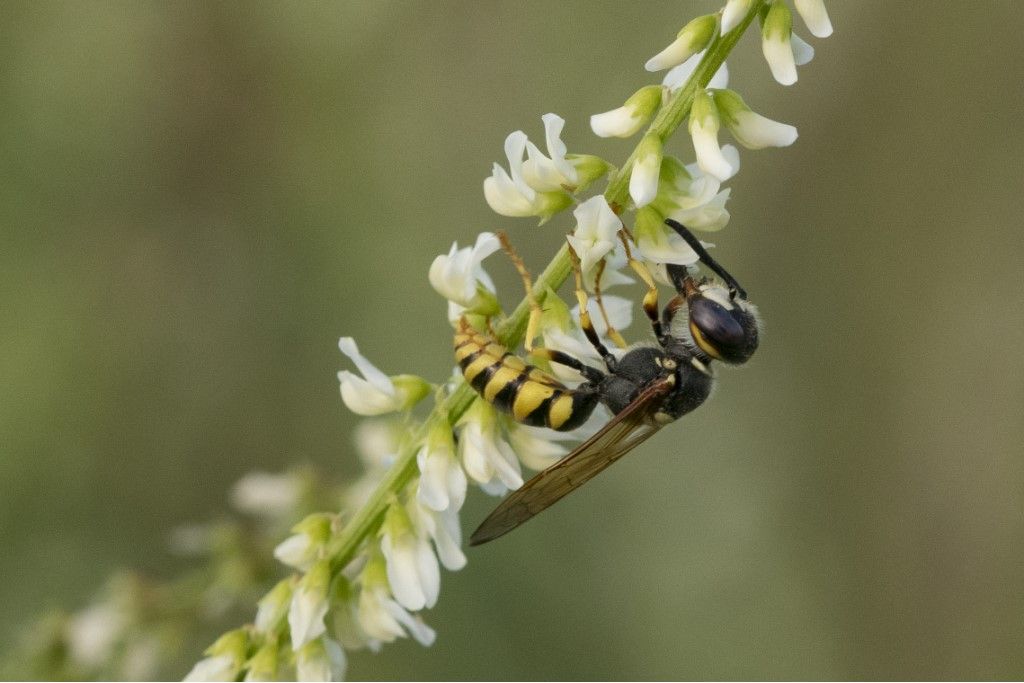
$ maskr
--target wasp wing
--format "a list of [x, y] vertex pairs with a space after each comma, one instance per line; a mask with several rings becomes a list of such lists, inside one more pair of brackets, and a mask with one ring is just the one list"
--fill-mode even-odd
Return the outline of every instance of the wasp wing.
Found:
[[652, 410], [660, 404], [660, 399], [673, 388], [672, 378], [666, 378], [656, 382], [646, 389], [597, 433], [564, 458], [535, 476], [503, 500], [470, 537], [470, 545], [479, 545], [504, 535], [533, 517], [588, 481], [660, 429], [661, 425], [652, 421]]

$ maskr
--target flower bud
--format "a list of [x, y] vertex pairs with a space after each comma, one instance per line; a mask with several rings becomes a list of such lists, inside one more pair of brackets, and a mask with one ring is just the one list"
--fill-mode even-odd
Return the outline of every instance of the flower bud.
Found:
[[328, 597], [331, 580], [330, 561], [325, 558], [313, 564], [307, 572], [300, 580], [294, 591], [288, 614], [288, 621], [290, 629], [293, 650], [298, 650], [307, 643], [323, 634], [326, 628], [324, 621], [328, 608]]
[[659, 174], [662, 158], [662, 140], [654, 133], [645, 136], [637, 150], [637, 157], [631, 171], [629, 187], [629, 192], [637, 208], [642, 207], [654, 200], [657, 195]]
[[661, 86], [651, 85], [642, 88], [632, 95], [621, 107], [604, 113], [591, 116], [591, 126], [594, 133], [600, 137], [613, 137], [626, 138], [635, 134], [646, 124], [661, 105], [664, 90]]
[[830, 36], [834, 30], [826, 9], [822, 0], [794, 0], [795, 8], [814, 37], [823, 38]]
[[710, 42], [714, 35], [717, 22], [714, 13], [693, 19], [678, 33], [676, 40], [646, 63], [645, 68], [649, 71], [653, 72], [679, 65], [695, 54], [705, 49]]
[[753, 3], [753, 0], [727, 0], [726, 4], [722, 12], [721, 29], [721, 33], [724, 35], [740, 24], [749, 11]]
[[718, 142], [717, 136], [720, 125], [718, 111], [711, 96], [704, 90], [698, 90], [695, 94], [690, 116], [689, 127], [699, 167], [705, 172], [721, 181], [728, 180], [736, 171], [723, 154]]
[[774, 2], [770, 7], [764, 21], [762, 29], [762, 50], [765, 58], [776, 81], [784, 85], [791, 85], [797, 81], [796, 67], [791, 43], [792, 19], [790, 11], [785, 2]]
[[746, 104], [740, 95], [733, 90], [715, 90], [713, 97], [721, 118], [738, 142], [749, 149], [761, 149], [765, 147], [781, 147], [791, 145], [797, 138], [797, 131], [795, 127], [772, 120], [753, 112]]
[[293, 591], [294, 577], [290, 577], [281, 581], [259, 601], [257, 612], [254, 622], [254, 627], [257, 632], [269, 635], [275, 633], [283, 624], [290, 605]]

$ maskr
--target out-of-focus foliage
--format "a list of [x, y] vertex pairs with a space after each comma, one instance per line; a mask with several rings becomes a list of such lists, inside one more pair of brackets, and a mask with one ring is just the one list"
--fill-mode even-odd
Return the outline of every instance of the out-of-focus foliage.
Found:
[[[670, 27], [696, 14], [691, 4], [518, 3], [166, 4], [12, 3], [0, 28], [0, 160], [6, 173], [0, 187], [0, 386], [0, 566], [3, 640], [22, 638], [33, 617], [59, 607], [83, 607], [119, 566], [157, 579], [177, 576], [187, 565], [166, 551], [170, 529], [223, 513], [230, 484], [245, 472], [308, 461], [341, 478], [359, 471], [348, 441], [353, 422], [337, 398], [338, 336], [352, 333], [380, 364], [443, 379], [450, 370], [450, 329], [425, 277], [432, 256], [484, 229], [507, 227], [532, 267], [544, 263], [570, 225], [556, 221], [540, 229], [492, 215], [479, 189], [504, 135], [551, 110], [566, 116], [569, 148], [582, 141], [612, 159], [628, 142], [590, 140], [588, 116], [617, 105]], [[768, 327], [752, 367], [721, 374], [721, 387], [709, 405], [661, 434], [560, 508], [499, 543], [471, 552], [469, 569], [446, 578], [443, 599], [429, 618], [442, 636], [432, 649], [406, 643], [350, 661], [352, 678], [1020, 677], [1024, 671], [1022, 510], [1024, 363], [1021, 133], [1024, 17], [1012, 3], [830, 3], [836, 33], [800, 75], [797, 97], [763, 76], [740, 84], [748, 103], [800, 128], [800, 141], [784, 151], [745, 156], [718, 251], [761, 306]], [[766, 67], [752, 38], [737, 49], [738, 75]], [[477, 495], [464, 510], [466, 520], [484, 515], [491, 502]], [[209, 630], [171, 674], [184, 673], [214, 629]], [[515, 274], [506, 267], [502, 291], [515, 291]]]

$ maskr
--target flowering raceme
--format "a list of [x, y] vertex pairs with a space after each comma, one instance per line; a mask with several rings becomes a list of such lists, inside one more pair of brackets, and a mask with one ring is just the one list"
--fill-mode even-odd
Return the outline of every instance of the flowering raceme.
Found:
[[[725, 131], [746, 150], [788, 146], [798, 138], [795, 127], [756, 114], [730, 85], [725, 60], [741, 32], [760, 20], [762, 51], [775, 80], [785, 85], [796, 81], [796, 67], [808, 62], [814, 50], [792, 32], [792, 13], [784, 0], [728, 0], [722, 11], [693, 19], [644, 65], [648, 71], [668, 70], [660, 83], [644, 84], [616, 108], [590, 117], [591, 131], [603, 138], [641, 137], [627, 162], [619, 168], [592, 154], [571, 154], [562, 138], [567, 121], [553, 113], [543, 115], [543, 149], [517, 129], [504, 138], [505, 166], [495, 163], [482, 188], [487, 205], [500, 216], [539, 218], [542, 224], [572, 210], [572, 218], [552, 234], [567, 232], [566, 247], [534, 284], [528, 300], [508, 314], [483, 262], [502, 248], [498, 234], [482, 231], [469, 247], [456, 244], [430, 262], [427, 279], [446, 304], [449, 323], [472, 325], [516, 351], [532, 307], [531, 329], [544, 349], [566, 353], [598, 369], [603, 361], [577, 323], [586, 314], [613, 356], [622, 353], [622, 331], [632, 324], [636, 297], [604, 294], [608, 288], [633, 283], [625, 268], [644, 279], [664, 277], [665, 264], [693, 265], [700, 247], [664, 225], [668, 218], [697, 231], [719, 231], [729, 222], [727, 181], [740, 171], [739, 150], [718, 140]], [[387, 375], [361, 353], [354, 340], [343, 336], [338, 348], [356, 370], [338, 372], [342, 402], [358, 416], [389, 416], [363, 423], [356, 436], [369, 473], [339, 497], [351, 505], [340, 513], [308, 515], [275, 547], [275, 557], [294, 572], [275, 586], [259, 604], [253, 626], [226, 633], [193, 668], [191, 679], [298, 676], [311, 681], [343, 676], [349, 650], [371, 649], [407, 636], [427, 646], [437, 637], [421, 616], [441, 599], [441, 567], [454, 572], [466, 566], [459, 515], [471, 485], [496, 496], [523, 486], [525, 468], [535, 470], [551, 466], [610, 418], [603, 406], [581, 428], [563, 433], [522, 425], [473, 392], [458, 373], [436, 386], [413, 374]], [[253, 477], [235, 492], [240, 505], [278, 515], [298, 499], [293, 483]], [[558, 292], [569, 272], [570, 252], [577, 261], [582, 288], [594, 293], [585, 312], [568, 306]], [[796, 11], [815, 37], [829, 36], [833, 27], [821, 0], [794, 0]], [[579, 372], [538, 354], [529, 360], [571, 386], [583, 380]], [[688, 147], [669, 140], [681, 123], [687, 127], [694, 156], [684, 159], [675, 156]], [[586, 196], [588, 187], [609, 174], [605, 192]], [[431, 395], [435, 404], [429, 412], [421, 406]], [[280, 496], [265, 489], [280, 484]]]

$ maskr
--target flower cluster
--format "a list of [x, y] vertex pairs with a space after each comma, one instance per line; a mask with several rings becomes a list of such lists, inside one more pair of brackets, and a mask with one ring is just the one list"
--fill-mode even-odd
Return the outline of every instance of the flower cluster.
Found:
[[[371, 418], [357, 433], [369, 478], [352, 486], [344, 497], [351, 511], [308, 515], [275, 550], [275, 557], [294, 571], [263, 598], [252, 624], [221, 636], [192, 671], [191, 680], [225, 678], [255, 680], [293, 674], [306, 681], [342, 677], [348, 652], [362, 647], [376, 652], [383, 644], [407, 637], [429, 646], [436, 636], [422, 617], [439, 600], [441, 567], [455, 572], [466, 565], [459, 514], [471, 484], [494, 496], [523, 486], [523, 468], [542, 469], [557, 461], [609, 416], [599, 413], [574, 433], [557, 434], [520, 425], [471, 392], [458, 374], [438, 386], [412, 374], [388, 374], [363, 355], [352, 338], [344, 337], [338, 347], [353, 369], [338, 373], [342, 401], [353, 413]], [[784, 0], [729, 0], [723, 9], [685, 24], [674, 40], [645, 64], [648, 71], [668, 70], [661, 84], [640, 87], [621, 107], [590, 117], [591, 128], [597, 136], [627, 138], [644, 132], [628, 163], [620, 170], [595, 155], [570, 153], [562, 137], [567, 122], [552, 112], [543, 116], [544, 151], [521, 130], [507, 135], [504, 146], [507, 167], [497, 163], [482, 184], [485, 202], [501, 216], [539, 218], [541, 224], [572, 208], [574, 223], [567, 238], [585, 288], [603, 295], [591, 298], [587, 312], [599, 334], [622, 348], [620, 331], [631, 325], [632, 300], [603, 293], [609, 288], [634, 282], [626, 269], [659, 274], [665, 264], [693, 265], [698, 255], [663, 223], [669, 217], [695, 230], [716, 231], [727, 225], [729, 189], [722, 186], [740, 170], [737, 147], [718, 142], [723, 125], [743, 148], [781, 147], [794, 143], [797, 129], [756, 114], [736, 91], [729, 89], [725, 57], [741, 31], [760, 19], [763, 51], [775, 80], [786, 85], [796, 81], [796, 65], [807, 63], [814, 51], [792, 32], [791, 12]], [[501, 248], [498, 236], [484, 231], [470, 247], [454, 244], [429, 265], [428, 282], [446, 300], [448, 320], [523, 329], [526, 320], [505, 316], [495, 285], [483, 262]], [[543, 312], [530, 330], [544, 346], [596, 364], [601, 361], [577, 324], [582, 311], [571, 309], [556, 292], [562, 280], [539, 281], [533, 293]], [[832, 28], [821, 0], [795, 0], [796, 9], [814, 36], [827, 36]], [[667, 147], [668, 137], [682, 120], [662, 124], [680, 110], [687, 119], [694, 157]], [[575, 371], [555, 365], [549, 369], [570, 386], [582, 379]], [[605, 194], [583, 197], [590, 185], [610, 174]], [[436, 404], [428, 413], [418, 407], [432, 396]]]

